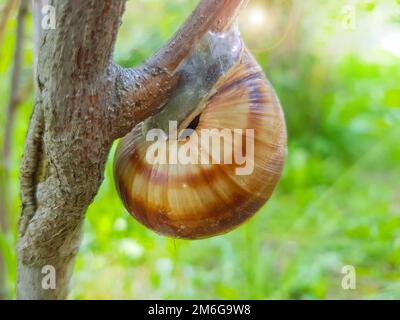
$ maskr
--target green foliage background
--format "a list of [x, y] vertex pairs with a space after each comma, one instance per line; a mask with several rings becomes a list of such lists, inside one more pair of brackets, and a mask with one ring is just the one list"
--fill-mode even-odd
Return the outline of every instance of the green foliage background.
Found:
[[[111, 165], [113, 156], [111, 152], [105, 175], [105, 180], [94, 202], [88, 210], [82, 245], [77, 259], [70, 297], [74, 299], [102, 298], [141, 299], [153, 298], [284, 299], [339, 299], [400, 298], [400, 45], [400, 5], [396, 0], [359, 1], [266, 1], [253, 1], [241, 16], [240, 25], [245, 39], [276, 89], [285, 111], [289, 135], [288, 158], [282, 180], [272, 198], [252, 220], [229, 234], [201, 241], [172, 240], [157, 235], [146, 229], [130, 217], [123, 207], [114, 188]], [[116, 61], [125, 66], [135, 66], [156, 51], [175, 31], [196, 5], [195, 0], [130, 0], [127, 5], [115, 53]], [[18, 171], [34, 96], [30, 87], [32, 58], [31, 30], [27, 31], [25, 43], [23, 79], [22, 84], [26, 97], [18, 110], [13, 132], [12, 167], [6, 190], [8, 202], [10, 231], [0, 234], [0, 247], [5, 256], [7, 265], [7, 287], [11, 297], [15, 295], [16, 261], [15, 250], [17, 222], [20, 210]], [[0, 142], [3, 137], [15, 35], [16, 12], [7, 27], [0, 55]], [[357, 273], [357, 290], [344, 290], [341, 285], [343, 265], [354, 265]], [[344, 9], [348, 3], [354, 3], [355, 21], [349, 21]], [[253, 19], [255, 10], [266, 15], [261, 25]]]

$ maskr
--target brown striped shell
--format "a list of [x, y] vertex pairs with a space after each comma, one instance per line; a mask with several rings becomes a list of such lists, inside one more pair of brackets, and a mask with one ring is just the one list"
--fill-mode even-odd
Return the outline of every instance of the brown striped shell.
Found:
[[[123, 138], [117, 149], [114, 167], [116, 185], [123, 203], [132, 216], [149, 228], [161, 234], [173, 237], [191, 239], [204, 238], [227, 232], [238, 226], [254, 215], [270, 197], [280, 177], [286, 154], [286, 131], [283, 113], [276, 94], [257, 63], [245, 49], [238, 62], [223, 76], [217, 81], [202, 104], [194, 131], [202, 141], [201, 129], [228, 129], [232, 131], [242, 129], [240, 136], [241, 143], [234, 144], [232, 134], [232, 159], [235, 152], [247, 155], [253, 169], [249, 174], [237, 174], [237, 169], [244, 166], [234, 162], [216, 163], [178, 163], [149, 163], [146, 154], [151, 143], [145, 140], [144, 123], [137, 125], [130, 134]], [[190, 140], [191, 135], [182, 141], [176, 141], [178, 148], [185, 146], [190, 150], [191, 144], [199, 145], [198, 140]], [[200, 147], [197, 153], [190, 154], [188, 158], [198, 160], [205, 151]], [[245, 129], [254, 129], [254, 134], [247, 134]], [[253, 139], [254, 147], [250, 149], [251, 143], [249, 139]], [[225, 159], [225, 154], [221, 154], [221, 159]], [[171, 151], [166, 149], [167, 157]], [[193, 115], [186, 123], [193, 119]], [[213, 152], [210, 146], [209, 153]]]

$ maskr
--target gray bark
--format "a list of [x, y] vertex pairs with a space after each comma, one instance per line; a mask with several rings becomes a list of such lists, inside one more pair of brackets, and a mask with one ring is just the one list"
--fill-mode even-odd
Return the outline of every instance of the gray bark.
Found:
[[[21, 184], [22, 212], [19, 225], [17, 299], [63, 299], [67, 297], [69, 280], [72, 273], [74, 260], [78, 251], [85, 211], [95, 196], [103, 179], [104, 166], [113, 141], [129, 132], [133, 126], [158, 110], [173, 89], [176, 82], [174, 71], [179, 62], [188, 54], [196, 40], [209, 29], [217, 29], [229, 23], [239, 7], [246, 1], [240, 0], [219, 1], [203, 0], [192, 16], [168, 44], [154, 57], [139, 69], [124, 69], [114, 64], [111, 59], [115, 40], [126, 0], [74, 0], [54, 1], [49, 2], [56, 7], [57, 25], [55, 30], [45, 30], [40, 33], [36, 78], [36, 101], [27, 137], [21, 169]], [[42, 267], [52, 265], [56, 271], [56, 289], [42, 289]]]

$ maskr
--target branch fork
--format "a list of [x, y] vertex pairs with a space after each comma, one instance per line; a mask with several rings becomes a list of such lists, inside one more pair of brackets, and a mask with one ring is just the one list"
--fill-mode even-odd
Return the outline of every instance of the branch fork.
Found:
[[[50, 0], [48, 4], [56, 6], [57, 26], [56, 30], [40, 30], [37, 24], [35, 34], [39, 36], [35, 44], [37, 65], [35, 78], [36, 84], [36, 103], [32, 116], [21, 167], [21, 182], [22, 210], [19, 233], [17, 297], [21, 299], [63, 299], [67, 297], [68, 285], [79, 244], [85, 211], [95, 196], [103, 179], [104, 167], [113, 141], [126, 135], [134, 126], [159, 110], [173, 91], [178, 79], [175, 70], [188, 55], [198, 40], [208, 31], [222, 31], [229, 27], [247, 0], [201, 0], [197, 8], [171, 40], [143, 65], [136, 69], [120, 67], [110, 60], [126, 0], [76, 0], [60, 1]], [[42, 267], [50, 264], [57, 270], [57, 287], [54, 291], [41, 288]], [[34, 0], [34, 21], [39, 22], [40, 4], [44, 0]]]

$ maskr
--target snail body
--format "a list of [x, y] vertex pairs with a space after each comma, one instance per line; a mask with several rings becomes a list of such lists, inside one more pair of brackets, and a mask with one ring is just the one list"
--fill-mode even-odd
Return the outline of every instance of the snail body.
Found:
[[[120, 143], [117, 149], [114, 164], [114, 174], [118, 192], [127, 210], [141, 223], [160, 234], [178, 238], [193, 239], [205, 238], [230, 231], [254, 215], [269, 198], [280, 178], [286, 155], [286, 131], [284, 117], [279, 101], [271, 85], [265, 77], [261, 68], [244, 46], [236, 30], [231, 30], [226, 34], [210, 42], [210, 38], [194, 51], [187, 62], [191, 67], [200, 65], [202, 70], [207, 70], [205, 75], [192, 70], [182, 83], [175, 94], [161, 113], [137, 125]], [[171, 129], [171, 120], [177, 120], [177, 126], [166, 135], [155, 142], [147, 139], [153, 128]], [[224, 148], [215, 148], [216, 142], [222, 137]], [[170, 161], [180, 157], [186, 161]], [[207, 132], [206, 138], [202, 132]]]

